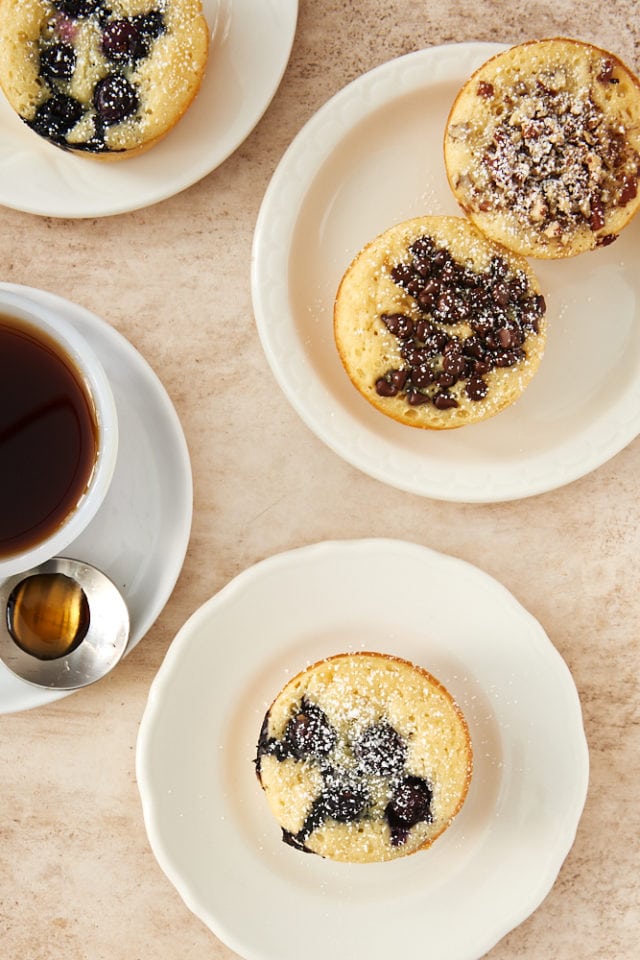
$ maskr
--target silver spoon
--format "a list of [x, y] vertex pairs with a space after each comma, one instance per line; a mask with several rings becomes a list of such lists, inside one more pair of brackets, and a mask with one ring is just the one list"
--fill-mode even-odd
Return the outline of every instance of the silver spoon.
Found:
[[72, 690], [91, 684], [106, 675], [120, 660], [128, 643], [130, 627], [129, 612], [120, 591], [106, 575], [95, 567], [79, 560], [57, 557], [27, 571], [10, 577], [0, 583], [0, 659], [11, 671], [22, 679], [38, 686], [59, 690]]

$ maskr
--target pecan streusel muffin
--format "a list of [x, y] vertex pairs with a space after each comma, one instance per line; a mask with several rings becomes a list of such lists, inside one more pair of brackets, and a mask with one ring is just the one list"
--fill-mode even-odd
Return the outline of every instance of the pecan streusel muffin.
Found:
[[564, 37], [522, 43], [491, 58], [468, 79], [456, 98], [447, 121], [444, 142], [444, 158], [450, 186], [462, 209], [487, 236], [526, 256], [542, 258], [569, 257], [612, 242], [640, 208], [640, 80], [615, 55], [590, 44]]

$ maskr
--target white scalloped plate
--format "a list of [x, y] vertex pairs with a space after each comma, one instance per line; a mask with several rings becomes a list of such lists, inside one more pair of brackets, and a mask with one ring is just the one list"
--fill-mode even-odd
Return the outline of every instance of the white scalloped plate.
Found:
[[210, 173], [236, 150], [259, 121], [277, 89], [289, 59], [297, 22], [298, 0], [203, 0], [203, 9], [213, 36], [206, 73], [199, 95], [180, 123], [162, 142], [142, 156], [110, 164], [73, 156], [39, 138], [18, 118], [0, 91], [0, 205], [44, 216], [77, 218], [113, 215], [145, 207], [174, 195]]
[[[138, 735], [136, 769], [148, 838], [159, 863], [190, 909], [233, 950], [249, 960], [355, 960], [377, 960], [425, 954], [443, 960], [476, 960], [537, 907], [550, 889], [573, 842], [585, 800], [588, 780], [588, 756], [578, 695], [568, 668], [538, 623], [503, 586], [473, 566], [415, 544], [389, 540], [325, 542], [274, 556], [243, 572], [192, 615], [175, 638], [152, 685]], [[474, 750], [474, 774], [466, 803], [450, 829], [427, 851], [384, 864], [341, 864], [304, 854], [284, 844], [258, 784], [253, 761], [263, 714], [282, 685], [307, 664], [332, 654], [364, 648], [399, 655], [427, 668], [447, 686], [467, 716]]]
[[442, 153], [445, 120], [459, 87], [476, 67], [504, 47], [495, 44], [469, 43], [429, 48], [386, 63], [345, 87], [309, 121], [286, 152], [266, 192], [255, 230], [251, 285], [257, 324], [267, 359], [280, 386], [308, 427], [342, 458], [369, 475], [398, 488], [437, 499], [484, 503], [519, 498], [556, 488], [586, 474], [620, 451], [640, 432], [640, 327], [638, 323], [640, 216], [612, 246], [562, 263], [533, 262], [547, 298], [550, 333], [541, 369], [518, 403], [491, 420], [459, 430], [434, 433], [400, 425], [379, 414], [355, 391], [342, 368], [333, 342], [332, 315], [335, 293], [344, 270], [360, 248], [393, 223], [423, 214], [460, 214], [446, 182]]

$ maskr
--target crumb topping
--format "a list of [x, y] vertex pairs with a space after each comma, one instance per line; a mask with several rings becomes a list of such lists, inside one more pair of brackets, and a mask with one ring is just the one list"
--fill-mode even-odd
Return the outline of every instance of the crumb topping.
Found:
[[[522, 76], [497, 90], [499, 75], [495, 79], [495, 85], [483, 80], [476, 85], [476, 96], [489, 106], [493, 122], [484, 138], [484, 148], [473, 152], [472, 165], [459, 176], [457, 186], [462, 187], [473, 204], [479, 211], [507, 212], [524, 225], [551, 241], [568, 242], [576, 230], [586, 226], [595, 234], [605, 226], [607, 212], [625, 205], [637, 196], [640, 156], [630, 143], [627, 128], [622, 121], [612, 121], [599, 103], [594, 84], [614, 88], [619, 82], [610, 59], [602, 58], [588, 82], [577, 83], [564, 66], [531, 76]], [[463, 141], [479, 135], [467, 122], [451, 126], [450, 137]]]

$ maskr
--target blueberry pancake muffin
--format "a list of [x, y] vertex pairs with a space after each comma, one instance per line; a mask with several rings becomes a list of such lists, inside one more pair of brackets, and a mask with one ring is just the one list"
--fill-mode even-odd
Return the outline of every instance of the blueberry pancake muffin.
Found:
[[472, 773], [472, 750], [465, 718], [445, 688], [431, 674], [403, 659], [376, 653], [339, 654], [312, 665], [292, 679], [276, 697], [265, 717], [258, 741], [256, 771], [271, 810], [282, 829], [283, 840], [294, 848], [342, 862], [374, 862], [398, 858], [426, 848], [447, 829], [465, 801]]
[[195, 98], [203, 77], [208, 53], [209, 33], [199, 0], [0, 0], [0, 84], [11, 106], [32, 130], [52, 143], [83, 156], [105, 159], [128, 158], [149, 148], [174, 127]]
[[545, 302], [536, 279], [525, 259], [490, 241], [464, 217], [422, 217], [403, 222], [382, 233], [359, 253], [347, 270], [339, 286], [334, 307], [334, 331], [337, 348], [345, 370], [355, 387], [376, 409], [403, 424], [430, 429], [456, 428], [486, 419], [516, 401], [535, 374], [543, 354], [546, 335]]
[[485, 234], [524, 255], [547, 259], [568, 257], [611, 243], [639, 209], [638, 179], [640, 174], [640, 81], [616, 56], [592, 45], [562, 37], [525, 43], [498, 54], [478, 69], [466, 82], [456, 98], [445, 127], [444, 154], [448, 180], [459, 205]]

